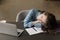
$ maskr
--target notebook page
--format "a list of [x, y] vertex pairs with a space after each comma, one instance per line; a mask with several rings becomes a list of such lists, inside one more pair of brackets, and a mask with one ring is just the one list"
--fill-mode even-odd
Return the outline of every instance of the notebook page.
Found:
[[[34, 27], [35, 28], [29, 28], [25, 29], [28, 33], [30, 35], [38, 34], [39, 33], [44, 32], [40, 29], [42, 28], [38, 28]], [[36, 32], [36, 30], [37, 30], [37, 31]]]

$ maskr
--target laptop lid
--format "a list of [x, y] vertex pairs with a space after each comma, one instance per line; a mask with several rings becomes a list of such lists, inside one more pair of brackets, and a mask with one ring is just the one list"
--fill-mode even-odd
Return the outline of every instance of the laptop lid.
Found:
[[5, 23], [0, 23], [0, 33], [6, 34], [14, 36], [17, 36], [17, 28], [15, 24]]

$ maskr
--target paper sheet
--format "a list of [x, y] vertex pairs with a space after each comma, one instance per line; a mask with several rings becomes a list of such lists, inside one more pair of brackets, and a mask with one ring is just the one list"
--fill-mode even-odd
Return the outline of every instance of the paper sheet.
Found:
[[[40, 29], [42, 28], [38, 28], [34, 27], [35, 28], [29, 28], [25, 29], [28, 33], [30, 35], [39, 34], [37, 33], [42, 33], [44, 31]], [[36, 30], [37, 30], [37, 31], [36, 32]]]

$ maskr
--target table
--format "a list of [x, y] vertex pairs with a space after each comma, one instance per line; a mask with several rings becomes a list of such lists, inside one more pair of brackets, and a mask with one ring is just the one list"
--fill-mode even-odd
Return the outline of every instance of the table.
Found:
[[[33, 36], [28, 35], [28, 33], [24, 30], [23, 34], [19, 37], [18, 36], [17, 40], [60, 40], [60, 33], [59, 33], [55, 35], [44, 34], [40, 34], [32, 35]], [[24, 29], [23, 24], [24, 23], [19, 24], [15, 22], [11, 22], [11, 23], [16, 24], [18, 28]], [[10, 22], [9, 21], [9, 23], [10, 23]]]
[[[19, 37], [18, 36], [18, 40], [60, 40], [60, 33], [59, 33], [55, 35], [44, 34], [40, 34], [32, 35], [33, 36], [28, 35], [28, 33], [24, 30], [23, 34]], [[18, 28], [24, 29], [23, 24], [24, 23], [18, 24], [19, 23], [16, 24]]]

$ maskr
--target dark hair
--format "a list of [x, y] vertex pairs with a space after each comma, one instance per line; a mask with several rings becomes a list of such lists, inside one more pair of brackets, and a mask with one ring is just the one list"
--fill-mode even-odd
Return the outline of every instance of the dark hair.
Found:
[[45, 12], [45, 14], [47, 17], [46, 26], [43, 25], [42, 28], [42, 30], [46, 31], [50, 30], [54, 30], [56, 28], [57, 24], [55, 16], [51, 13], [47, 12]]
[[41, 12], [41, 14], [45, 12], [45, 11], [38, 10], [38, 12]]

